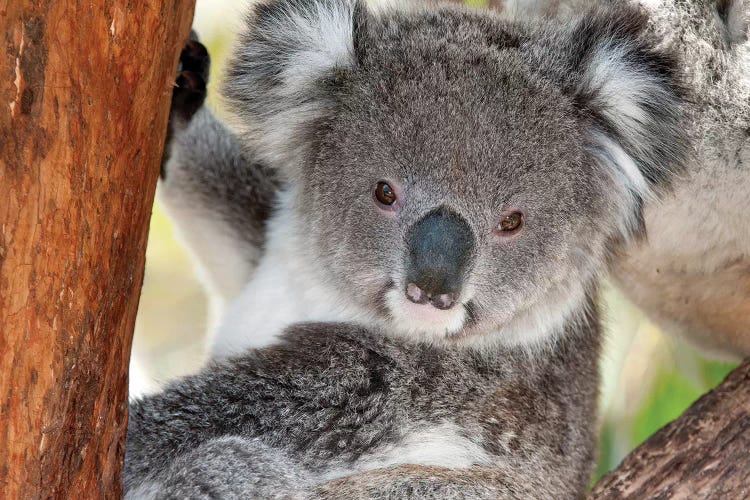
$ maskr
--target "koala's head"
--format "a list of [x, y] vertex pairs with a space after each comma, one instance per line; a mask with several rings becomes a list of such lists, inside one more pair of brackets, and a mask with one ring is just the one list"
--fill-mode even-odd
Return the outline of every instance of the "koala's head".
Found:
[[594, 279], [617, 244], [642, 232], [642, 200], [664, 187], [687, 153], [680, 125], [680, 98], [673, 60], [649, 46], [642, 19], [634, 10], [596, 11], [565, 27], [513, 25], [490, 13], [448, 8], [433, 10], [373, 12], [360, 3], [343, 0], [276, 0], [255, 7], [228, 73], [224, 93], [236, 115], [242, 137], [263, 159], [287, 174], [313, 263], [344, 298], [366, 310], [394, 332], [425, 338], [491, 335], [509, 343], [525, 343], [549, 336], [582, 305]]

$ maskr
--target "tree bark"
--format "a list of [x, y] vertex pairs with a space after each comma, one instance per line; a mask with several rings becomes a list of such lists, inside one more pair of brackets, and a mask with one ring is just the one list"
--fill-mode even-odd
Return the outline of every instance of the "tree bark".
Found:
[[0, 299], [0, 496], [7, 498], [115, 498], [121, 494], [121, 470], [127, 415], [127, 374], [133, 328], [142, 281], [148, 225], [165, 133], [176, 63], [192, 19], [194, 0], [166, 0], [159, 2], [52, 0], [0, 0], [5, 56], [0, 56]]
[[619, 467], [604, 477], [591, 492], [588, 499], [635, 498], [714, 498], [720, 499], [750, 498], [750, 359], [730, 374], [720, 386], [703, 396], [678, 418], [660, 430], [625, 458]]

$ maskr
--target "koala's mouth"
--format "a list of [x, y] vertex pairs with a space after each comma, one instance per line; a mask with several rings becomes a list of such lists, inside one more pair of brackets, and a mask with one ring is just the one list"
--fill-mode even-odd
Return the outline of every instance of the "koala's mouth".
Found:
[[394, 332], [401, 335], [417, 337], [423, 339], [434, 339], [461, 334], [467, 327], [476, 323], [476, 312], [473, 302], [469, 301], [464, 302], [458, 301], [449, 307], [439, 307], [429, 301], [415, 301], [401, 290], [399, 286], [391, 286], [383, 295], [382, 305]]

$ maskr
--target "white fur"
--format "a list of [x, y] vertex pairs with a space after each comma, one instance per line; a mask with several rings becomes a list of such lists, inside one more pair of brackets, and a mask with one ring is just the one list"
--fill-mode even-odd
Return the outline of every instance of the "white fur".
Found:
[[[311, 83], [335, 67], [351, 65], [353, 61], [353, 5], [348, 2], [338, 2], [327, 5], [311, 2], [303, 12], [288, 8], [281, 17], [269, 25], [257, 26], [256, 30], [267, 39], [269, 44], [295, 48], [286, 60], [280, 60], [283, 85], [276, 86], [267, 97], [272, 97], [264, 112], [255, 111], [256, 123], [248, 124], [243, 117], [237, 116], [231, 118], [233, 129], [252, 138], [256, 153], [272, 164], [293, 171], [305, 146], [298, 138], [304, 125], [320, 116], [325, 106], [323, 102], [309, 99]], [[264, 54], [255, 56], [262, 61], [270, 55]], [[263, 47], [267, 51], [273, 51], [276, 47]], [[244, 51], [240, 46], [238, 53]]]
[[[208, 292], [209, 304], [209, 324], [212, 330], [218, 322], [227, 304], [236, 298], [250, 278], [255, 263], [260, 256], [260, 249], [247, 244], [235, 234], [232, 228], [207, 207], [184, 195], [179, 185], [175, 185], [172, 178], [168, 177], [166, 181], [160, 183], [157, 191], [163, 207], [172, 220], [178, 237], [197, 264], [196, 269], [197, 276]], [[172, 174], [179, 175], [179, 171]]]
[[163, 492], [163, 485], [157, 481], [144, 481], [135, 488], [130, 490], [125, 496], [125, 500], [154, 500], [159, 498], [159, 494]]
[[196, 264], [195, 269], [197, 277], [207, 292], [209, 303], [209, 330], [213, 330], [218, 322], [228, 302], [234, 299], [249, 279], [255, 263], [260, 256], [260, 249], [245, 243], [226, 222], [209, 207], [197, 200], [190, 191], [186, 191], [180, 177], [187, 173], [181, 166], [184, 162], [180, 157], [180, 147], [172, 147], [171, 171], [169, 176], [157, 185], [157, 195], [163, 209], [172, 221], [176, 236]]
[[225, 357], [249, 348], [258, 348], [273, 344], [284, 329], [294, 323], [314, 321], [346, 321], [370, 325], [374, 321], [367, 313], [354, 306], [327, 282], [325, 277], [305, 251], [306, 244], [302, 242], [292, 206], [294, 194], [288, 192], [281, 194], [279, 210], [269, 222], [265, 255], [252, 277], [235, 301], [229, 307], [212, 342], [211, 352], [214, 357]]
[[[731, 4], [727, 13], [726, 26], [728, 38], [734, 43], [740, 43], [747, 42], [748, 36], [748, 25], [750, 22], [750, 6], [745, 7], [743, 0], [734, 0]], [[717, 24], [722, 22], [717, 20]]]
[[493, 335], [485, 337], [469, 338], [471, 345], [477, 346], [500, 342], [504, 345], [536, 347], [555, 340], [563, 331], [564, 326], [575, 314], [580, 312], [582, 306], [585, 302], [585, 296], [583, 288], [578, 282], [554, 285], [541, 299], [526, 308], [516, 311], [511, 319], [503, 328]]
[[445, 422], [438, 425], [408, 432], [398, 444], [390, 444], [376, 450], [370, 454], [366, 455], [350, 466], [337, 468], [325, 474], [323, 480], [327, 481], [351, 475], [355, 473], [406, 464], [429, 466], [439, 466], [451, 468], [468, 468], [474, 465], [486, 465], [497, 461], [497, 457], [491, 457], [481, 445], [461, 435], [459, 427], [455, 423]]
[[642, 197], [647, 197], [649, 194], [649, 189], [646, 180], [634, 161], [632, 157], [628, 155], [622, 147], [604, 134], [601, 133], [591, 132], [596, 136], [595, 141], [599, 144], [606, 156], [607, 161], [605, 166], [614, 167], [615, 177], [619, 177], [623, 187]]
[[[394, 319], [394, 323], [400, 327], [394, 332], [413, 338], [419, 338], [430, 340], [443, 337], [457, 332], [464, 326], [466, 319], [466, 313], [462, 304], [458, 304], [447, 310], [439, 310], [428, 304], [419, 305], [411, 303], [406, 297], [403, 291], [403, 287], [396, 286], [386, 294], [386, 303]], [[469, 300], [469, 295], [465, 293], [464, 303]]]
[[223, 222], [219, 216], [207, 211], [205, 206], [200, 206], [193, 200], [182, 198], [176, 190], [172, 190], [168, 181], [160, 184], [160, 200], [171, 219], [177, 221], [176, 228], [185, 228], [190, 230], [178, 230], [179, 237], [184, 240], [186, 248], [193, 253], [200, 265], [199, 276], [213, 296], [217, 295], [223, 303], [235, 298], [250, 278], [254, 262], [260, 255], [260, 250], [247, 244], [235, 235], [229, 225]]
[[616, 213], [624, 214], [618, 221], [618, 232], [625, 240], [630, 240], [638, 223], [636, 219], [638, 213], [636, 205], [638, 196], [645, 200], [654, 201], [650, 190], [633, 159], [624, 151], [622, 147], [603, 133], [593, 131], [589, 132], [597, 145], [593, 153], [608, 174], [612, 184], [610, 204]]
[[[641, 100], [648, 96], [662, 103], [670, 103], [672, 99], [664, 98], [663, 84], [645, 72], [635, 68], [628, 60], [626, 47], [610, 45], [606, 45], [596, 50], [596, 55], [587, 68], [583, 79], [582, 88], [595, 91], [594, 104], [604, 116], [627, 141], [629, 146], [643, 152], [653, 144], [653, 138], [645, 137], [646, 131], [644, 125], [650, 119], [647, 111], [642, 107]], [[610, 166], [617, 168], [627, 181], [627, 187], [642, 198], [649, 196], [648, 183], [634, 161], [628, 155], [623, 148], [600, 132], [595, 138], [612, 160]]]
[[284, 20], [285, 34], [293, 40], [289, 42], [301, 48], [287, 63], [283, 75], [286, 85], [285, 91], [290, 94], [305, 93], [310, 82], [336, 66], [352, 64], [353, 56], [353, 22], [351, 6], [342, 2], [333, 4], [333, 8], [314, 2], [310, 5], [315, 11], [304, 16], [291, 11]]
[[[338, 66], [349, 66], [353, 60], [353, 21], [351, 4], [341, 2], [329, 7], [319, 3], [311, 2], [309, 12], [301, 13], [292, 11], [288, 12], [282, 26], [275, 28], [286, 37], [285, 42], [300, 48], [285, 62], [282, 77], [285, 84], [278, 88], [279, 99], [297, 101], [294, 106], [283, 109], [265, 118], [263, 134], [264, 152], [273, 157], [274, 152], [287, 150], [295, 141], [291, 139], [300, 133], [300, 127], [319, 116], [322, 104], [318, 102], [304, 102], [309, 93], [309, 86], [318, 78]], [[283, 163], [287, 158], [281, 157], [271, 159]], [[271, 32], [268, 37], [280, 36], [275, 32]]]

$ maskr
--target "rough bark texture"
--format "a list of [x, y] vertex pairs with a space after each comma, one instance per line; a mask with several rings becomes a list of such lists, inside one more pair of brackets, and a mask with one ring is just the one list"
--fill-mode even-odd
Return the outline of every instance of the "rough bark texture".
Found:
[[194, 0], [166, 0], [159, 2], [52, 0], [0, 0], [0, 26], [4, 55], [0, 56], [0, 324], [0, 498], [116, 498], [120, 493], [120, 473], [127, 417], [127, 373], [132, 333], [142, 279], [147, 232], [178, 55], [192, 19]]
[[733, 499], [750, 498], [750, 360], [738, 368], [718, 387], [702, 397], [677, 419], [660, 430], [624, 459], [619, 467], [599, 481], [590, 495], [589, 499], [632, 498], [674, 499], [700, 498]]

